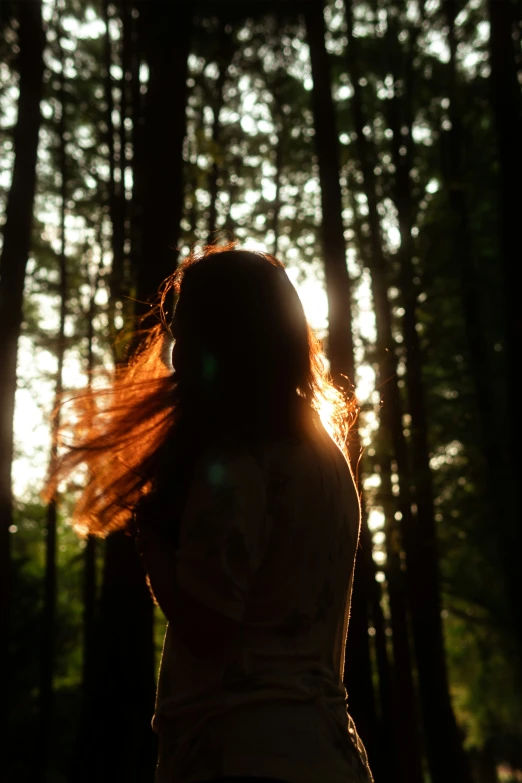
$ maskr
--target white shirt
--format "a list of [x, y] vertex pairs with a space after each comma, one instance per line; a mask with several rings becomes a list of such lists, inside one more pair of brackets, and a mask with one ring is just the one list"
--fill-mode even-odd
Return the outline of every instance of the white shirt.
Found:
[[198, 465], [181, 523], [179, 547], [176, 551], [176, 575], [180, 587], [200, 602], [240, 622], [240, 629], [229, 651], [219, 660], [196, 659], [177, 638], [174, 626], [168, 626], [163, 649], [153, 725], [161, 737], [156, 783], [193, 783], [222, 775], [254, 775], [280, 778], [291, 783], [367, 783], [371, 778], [364, 751], [345, 706], [346, 694], [342, 679], [354, 563], [358, 540], [360, 519], [359, 501], [348, 463], [318, 420], [309, 439], [287, 439], [253, 447], [231, 446], [210, 450]]

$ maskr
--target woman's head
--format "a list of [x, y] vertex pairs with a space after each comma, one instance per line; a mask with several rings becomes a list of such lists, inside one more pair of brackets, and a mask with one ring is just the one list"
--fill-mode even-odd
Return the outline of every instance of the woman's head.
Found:
[[[339, 445], [343, 447], [357, 405], [333, 385], [325, 370], [320, 348], [307, 323], [301, 302], [281, 263], [268, 254], [241, 250], [233, 244], [224, 247], [210, 246], [184, 260], [160, 290], [157, 325], [148, 331], [127, 364], [116, 368], [112, 382], [102, 388], [93, 385], [61, 402], [60, 409], [62, 455], [53, 470], [44, 494], [48, 500], [79, 465], [85, 468], [86, 479], [74, 512], [73, 522], [78, 532], [103, 535], [127, 526], [136, 503], [169, 475], [169, 484], [176, 476], [187, 473], [186, 466], [214, 438], [223, 434], [256, 437], [294, 429], [308, 420], [307, 413], [318, 412]], [[174, 317], [169, 321], [166, 304], [175, 295]]]
[[267, 254], [231, 248], [211, 248], [182, 262], [173, 282], [178, 297], [171, 326], [174, 339], [173, 360], [181, 401], [191, 408], [194, 403], [207, 408], [211, 416], [221, 413], [229, 420], [234, 413], [243, 418], [250, 415], [265, 418], [275, 416], [280, 408], [288, 405], [297, 395], [312, 400], [314, 382], [315, 342], [307, 323], [301, 302], [281, 263]]

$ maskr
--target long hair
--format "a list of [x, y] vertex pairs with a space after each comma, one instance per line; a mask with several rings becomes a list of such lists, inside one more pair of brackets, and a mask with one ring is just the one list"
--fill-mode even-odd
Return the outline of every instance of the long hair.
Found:
[[[60, 455], [44, 491], [44, 497], [51, 497], [59, 485], [80, 467], [85, 480], [74, 510], [72, 524], [80, 535], [104, 535], [128, 527], [137, 504], [164, 484], [182, 494], [195, 461], [207, 444], [221, 437], [260, 438], [305, 427], [306, 419], [318, 413], [335, 440], [345, 453], [349, 427], [356, 414], [356, 401], [333, 384], [322, 361], [321, 347], [307, 323], [302, 304], [280, 261], [264, 252], [240, 250], [234, 242], [224, 246], [209, 246], [188, 256], [160, 288], [157, 305], [158, 323], [150, 328], [127, 363], [116, 368], [111, 382], [100, 389], [95, 384], [60, 401]], [[167, 304], [175, 302], [173, 318]]]

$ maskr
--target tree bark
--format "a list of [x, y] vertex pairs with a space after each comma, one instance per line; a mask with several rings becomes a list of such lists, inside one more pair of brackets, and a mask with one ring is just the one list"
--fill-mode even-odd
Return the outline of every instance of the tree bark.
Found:
[[105, 546], [105, 557], [99, 615], [96, 625], [96, 658], [94, 676], [95, 686], [91, 694], [79, 750], [71, 776], [71, 783], [112, 783], [120, 780], [135, 783], [152, 780], [157, 756], [156, 738], [151, 729], [150, 723], [154, 708], [154, 692], [153, 605], [145, 583], [143, 569], [137, 557], [133, 538], [119, 531], [108, 537]]
[[328, 354], [332, 375], [338, 382], [342, 381], [348, 392], [354, 379], [354, 350], [351, 326], [352, 322], [351, 283], [348, 275], [342, 213], [342, 196], [339, 178], [340, 164], [339, 142], [336, 126], [335, 109], [331, 92], [330, 67], [324, 41], [325, 27], [322, 0], [311, 0], [306, 7], [306, 22], [314, 85], [312, 92], [312, 105], [315, 121], [315, 135], [321, 192], [322, 212], [321, 234], [325, 263], [325, 279], [329, 310]]
[[[82, 697], [83, 713], [85, 722], [88, 718], [88, 707], [90, 696], [95, 685], [96, 633], [96, 611], [97, 607], [96, 592], [96, 540], [91, 534], [87, 539], [84, 554], [84, 568], [82, 589], [83, 607], [83, 648], [82, 671]], [[86, 314], [87, 320], [87, 370], [88, 382], [90, 385], [94, 369], [94, 320], [96, 313], [96, 306], [95, 299], [98, 288], [99, 276], [98, 268], [93, 281], [91, 279], [89, 308]]]
[[2, 371], [0, 375], [0, 604], [1, 608], [0, 627], [2, 639], [0, 663], [1, 669], [8, 682], [7, 643], [9, 630], [11, 553], [10, 530], [13, 516], [11, 473], [13, 454], [13, 422], [17, 382], [16, 377], [18, 343], [23, 317], [23, 298], [26, 267], [31, 241], [32, 216], [36, 184], [36, 167], [39, 131], [41, 119], [40, 106], [43, 84], [43, 58], [44, 36], [42, 25], [40, 0], [18, 3], [19, 33], [19, 87], [18, 116], [13, 138], [15, 157], [12, 181], [6, 208], [6, 220], [3, 232], [3, 245], [0, 263], [0, 354], [2, 358]]
[[[55, 647], [57, 628], [56, 618], [57, 598], [57, 565], [56, 560], [58, 493], [56, 492], [47, 505], [46, 518], [43, 630], [41, 652], [40, 715], [41, 726], [40, 733], [41, 762], [40, 771], [44, 779], [47, 771], [49, 751], [52, 743], [55, 715], [55, 700], [53, 687]], [[60, 50], [61, 71], [60, 78], [58, 134], [60, 142], [60, 198], [61, 202], [60, 219], [59, 287], [60, 291], [60, 301], [59, 324], [57, 336], [57, 367], [55, 385], [55, 404], [59, 402], [63, 389], [63, 372], [66, 339], [65, 326], [67, 311], [68, 281], [66, 253], [66, 230], [65, 226], [67, 193], [66, 121], [66, 100], [63, 57]], [[58, 416], [52, 419], [50, 460], [51, 470], [55, 463], [58, 455], [58, 435], [60, 420]]]
[[518, 642], [520, 655], [522, 660], [522, 603], [520, 599], [520, 559], [522, 552], [522, 531], [519, 523], [518, 480], [519, 451], [522, 426], [517, 412], [519, 408], [519, 360], [522, 337], [522, 319], [518, 293], [520, 286], [520, 247], [519, 226], [522, 209], [521, 181], [522, 173], [522, 101], [513, 42], [514, 24], [520, 14], [520, 5], [516, 6], [513, 0], [488, 0], [490, 31], [491, 100], [496, 130], [499, 163], [498, 184], [498, 212], [500, 243], [500, 261], [503, 277], [504, 343], [504, 369], [506, 377], [505, 418], [502, 428], [506, 433], [502, 474], [498, 476], [495, 497], [505, 497], [507, 509], [500, 543], [514, 632]]
[[[191, 4], [179, 4], [139, 2], [138, 6], [140, 15], [139, 21], [149, 72], [149, 78], [144, 109], [142, 173], [143, 181], [143, 199], [140, 229], [140, 247], [137, 274], [137, 316], [146, 316], [150, 309], [147, 303], [155, 296], [162, 281], [175, 271], [177, 263], [177, 246], [183, 203], [183, 188], [182, 179], [183, 165], [182, 146], [186, 131], [187, 72], [191, 25]], [[142, 326], [152, 325], [146, 319]]]
[[[111, 240], [112, 258], [111, 277], [110, 281], [109, 322], [114, 343], [119, 331], [115, 326], [116, 304], [120, 301], [123, 290], [124, 270], [125, 208], [125, 198], [123, 176], [125, 168], [121, 165], [125, 154], [125, 149], [120, 146], [120, 171], [122, 176], [118, 182], [116, 176], [117, 163], [115, 155], [115, 131], [113, 119], [114, 108], [113, 86], [111, 74], [112, 54], [112, 46], [109, 23], [110, 21], [108, 0], [104, 0], [103, 8], [105, 27], [104, 65], [105, 71], [104, 79], [105, 97], [107, 108], [106, 116], [109, 174], [108, 187], [109, 213], [112, 226]], [[124, 118], [120, 112], [120, 118], [122, 125]], [[124, 143], [124, 129], [121, 136]], [[122, 89], [122, 96], [124, 91], [124, 83]]]
[[[377, 782], [381, 781], [401, 783], [407, 779], [399, 778], [397, 734], [389, 729], [400, 723], [400, 705], [395, 698], [393, 678], [388, 653], [386, 637], [386, 624], [381, 604], [382, 594], [381, 586], [376, 579], [376, 568], [373, 558], [373, 545], [371, 533], [369, 529], [366, 509], [364, 515], [361, 530], [361, 539], [358, 557], [364, 563], [360, 571], [360, 577], [364, 573], [366, 579], [365, 592], [368, 597], [369, 619], [367, 626], [373, 627], [373, 636], [378, 683], [377, 687], [379, 698], [373, 709], [378, 717], [373, 744], [368, 752], [374, 756], [372, 771]], [[354, 680], [356, 668], [354, 667]]]
[[386, 565], [385, 570], [390, 610], [390, 621], [392, 633], [394, 701], [396, 716], [392, 724], [394, 728], [390, 733], [394, 739], [403, 781], [422, 783], [423, 779], [421, 733], [419, 729], [419, 715], [417, 707], [417, 693], [413, 678], [414, 663], [410, 638], [410, 620], [408, 615], [406, 587], [401, 557], [402, 553], [399, 528], [395, 518], [397, 504], [392, 489], [392, 469], [390, 457], [382, 456], [379, 460], [381, 484], [379, 494], [379, 500], [383, 506], [386, 521], [385, 525], [386, 543]]

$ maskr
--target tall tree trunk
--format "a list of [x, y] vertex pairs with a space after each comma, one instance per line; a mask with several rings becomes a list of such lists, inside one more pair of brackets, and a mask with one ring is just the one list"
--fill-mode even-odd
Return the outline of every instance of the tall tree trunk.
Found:
[[[131, 26], [131, 45], [130, 65], [131, 84], [130, 88], [131, 104], [130, 114], [132, 121], [131, 139], [132, 151], [131, 167], [132, 171], [132, 191], [130, 209], [130, 276], [131, 282], [130, 289], [134, 299], [137, 294], [138, 270], [141, 262], [143, 213], [145, 202], [146, 169], [145, 128], [144, 105], [145, 101], [146, 85], [142, 83], [140, 76], [141, 66], [145, 55], [144, 48], [145, 26], [142, 19], [129, 19], [126, 15], [123, 22]], [[134, 301], [131, 315], [134, 316]]]
[[500, 540], [510, 611], [522, 661], [522, 603], [520, 599], [520, 559], [522, 552], [522, 535], [517, 488], [519, 456], [522, 427], [517, 413], [519, 406], [519, 358], [522, 339], [522, 319], [518, 293], [520, 286], [519, 260], [520, 256], [519, 222], [522, 211], [521, 179], [522, 175], [522, 106], [513, 41], [514, 24], [522, 10], [511, 0], [488, 0], [490, 31], [491, 99], [496, 129], [499, 165], [498, 184], [498, 211], [500, 235], [500, 257], [503, 281], [504, 341], [504, 368], [506, 380], [505, 419], [502, 429], [506, 434], [505, 455], [501, 475], [497, 477], [496, 498], [503, 496], [507, 502], [507, 510]]
[[[123, 359], [129, 342], [130, 324], [134, 311], [134, 306], [129, 295], [132, 277], [131, 250], [131, 195], [126, 188], [126, 175], [130, 165], [129, 152], [131, 137], [127, 127], [128, 121], [132, 123], [133, 45], [133, 36], [134, 22], [132, 14], [132, 8], [126, 0], [121, 0], [120, 9], [122, 24], [121, 44], [120, 48], [122, 75], [120, 83], [121, 94], [119, 132], [120, 156], [119, 166], [121, 186], [121, 200], [120, 217], [122, 225], [121, 231], [123, 244], [122, 257], [122, 278], [111, 283], [110, 288], [119, 291], [120, 300], [114, 303], [116, 311], [113, 311], [114, 329], [117, 338], [124, 338], [114, 348], [117, 360]], [[116, 313], [124, 318], [120, 329], [116, 322]]]
[[[313, 81], [312, 101], [321, 193], [322, 217], [321, 233], [324, 258], [325, 279], [329, 310], [328, 353], [332, 375], [335, 381], [349, 392], [355, 375], [351, 307], [351, 283], [348, 275], [342, 215], [342, 196], [339, 178], [340, 163], [339, 146], [334, 104], [331, 92], [331, 79], [329, 61], [325, 46], [325, 26], [322, 0], [315, 0], [304, 5], [308, 44], [309, 42]], [[368, 607], [369, 597], [367, 593], [368, 575], [364, 569], [364, 560], [359, 559], [357, 563], [352, 602], [352, 613], [346, 655], [345, 671], [350, 711], [367, 746], [371, 764], [376, 758], [374, 750], [378, 734], [368, 641]], [[354, 439], [352, 462], [355, 468], [359, 457], [360, 444]]]
[[[82, 592], [83, 602], [83, 648], [82, 671], [82, 694], [83, 714], [86, 721], [89, 716], [88, 706], [95, 683], [96, 637], [96, 611], [97, 607], [96, 594], [96, 539], [91, 535], [87, 538], [83, 558], [84, 566]], [[90, 284], [90, 291], [89, 308], [86, 314], [87, 322], [87, 370], [88, 382], [90, 386], [94, 368], [94, 320], [96, 313], [96, 304], [95, 299], [99, 282], [99, 266]], [[99, 239], [100, 255], [103, 256], [101, 235]]]
[[365, 592], [368, 597], [369, 625], [373, 627], [376, 665], [378, 676], [378, 687], [379, 701], [375, 708], [378, 715], [377, 732], [374, 738], [373, 756], [375, 760], [372, 770], [377, 781], [386, 781], [390, 783], [404, 781], [399, 776], [397, 745], [397, 732], [390, 731], [390, 726], [396, 726], [400, 721], [400, 702], [395, 698], [394, 683], [388, 653], [386, 635], [386, 624], [381, 604], [382, 594], [381, 587], [376, 578], [376, 569], [373, 557], [373, 546], [371, 534], [368, 526], [367, 511], [363, 510], [364, 517], [361, 532], [360, 550], [358, 556], [364, 562], [359, 576], [365, 575], [366, 579]]
[[[103, 641], [100, 637], [98, 626], [98, 615], [99, 603], [97, 599], [96, 556], [98, 547], [95, 539], [91, 534], [87, 539], [83, 555], [82, 612], [82, 654], [81, 706], [76, 750], [73, 756], [69, 779], [71, 783], [87, 783], [92, 780], [98, 768], [100, 751], [99, 740], [94, 733], [99, 713], [103, 707], [98, 681], [98, 671], [102, 657]], [[100, 261], [93, 275], [91, 267], [92, 259], [87, 259], [86, 276], [90, 285], [89, 307], [84, 314], [87, 326], [87, 369], [88, 386], [91, 386], [95, 362], [94, 349], [96, 305], [95, 299], [98, 289], [103, 256], [103, 242], [101, 224], [97, 230], [100, 253]], [[106, 738], [102, 736], [101, 741], [106, 743]]]
[[[140, 1], [138, 5], [146, 58], [149, 69], [149, 79], [145, 98], [143, 159], [144, 175], [139, 264], [137, 270], [137, 315], [147, 315], [149, 308], [146, 303], [154, 297], [162, 281], [175, 270], [177, 263], [177, 246], [183, 203], [183, 188], [182, 177], [183, 167], [182, 146], [186, 131], [187, 73], [191, 26], [191, 4], [152, 3]], [[146, 319], [142, 325], [151, 325]]]
[[[445, 172], [447, 179], [446, 187], [454, 220], [452, 238], [455, 266], [460, 269], [460, 287], [469, 359], [469, 367], [473, 382], [484, 457], [486, 496], [491, 517], [499, 519], [495, 529], [498, 533], [498, 550], [504, 570], [504, 586], [508, 606], [513, 602], [513, 573], [510, 580], [511, 555], [505, 553], [506, 542], [504, 530], [512, 525], [510, 503], [513, 479], [508, 464], [506, 437], [506, 423], [497, 406], [492, 406], [491, 402], [495, 397], [491, 382], [490, 362], [488, 358], [492, 349], [488, 343], [479, 301], [479, 283], [473, 257], [473, 238], [470, 230], [468, 206], [468, 195], [463, 185], [465, 181], [464, 154], [466, 143], [466, 131], [463, 121], [457, 71], [457, 44], [455, 30], [455, 19], [461, 7], [453, 0], [446, 0], [445, 7], [450, 55], [448, 67], [448, 93], [450, 101], [449, 114], [451, 128], [447, 133], [449, 144]], [[522, 660], [522, 626], [517, 639]], [[513, 622], [512, 630], [516, 629], [516, 614], [511, 613]]]
[[393, 662], [394, 676], [393, 680], [394, 688], [393, 700], [396, 711], [396, 718], [392, 723], [394, 729], [390, 733], [397, 749], [398, 759], [403, 781], [415, 781], [422, 783], [423, 779], [422, 760], [422, 751], [417, 704], [417, 695], [413, 677], [413, 658], [410, 640], [410, 626], [407, 608], [406, 586], [404, 578], [399, 526], [395, 518], [397, 504], [392, 489], [392, 467], [390, 457], [382, 456], [379, 460], [381, 482], [379, 496], [385, 515], [386, 565], [385, 569], [388, 592], [392, 638]]
[[137, 557], [133, 539], [120, 531], [108, 537], [105, 546], [105, 558], [99, 609], [96, 625], [96, 659], [91, 681], [94, 685], [87, 708], [79, 750], [70, 779], [71, 783], [110, 783], [121, 780], [130, 783], [141, 783], [152, 780], [157, 756], [156, 738], [149, 725], [154, 710], [155, 672], [153, 637], [153, 605], [144, 581], [143, 569]]
[[314, 86], [312, 90], [312, 103], [314, 116], [316, 147], [319, 165], [322, 211], [321, 236], [325, 261], [325, 279], [329, 310], [328, 355], [333, 377], [349, 391], [354, 380], [354, 352], [352, 330], [351, 284], [347, 269], [342, 208], [342, 193], [339, 179], [340, 157], [335, 109], [331, 92], [330, 66], [324, 42], [325, 28], [322, 0], [311, 0], [306, 7], [306, 23]]
[[[41, 656], [40, 711], [40, 773], [45, 780], [49, 764], [49, 758], [52, 745], [55, 714], [55, 702], [53, 685], [56, 632], [57, 580], [57, 569], [56, 558], [58, 493], [55, 491], [46, 508], [45, 567], [44, 590], [43, 625]], [[60, 303], [59, 324], [57, 336], [57, 366], [55, 386], [55, 404], [59, 402], [63, 389], [63, 371], [65, 352], [65, 326], [67, 311], [68, 282], [66, 252], [66, 230], [65, 226], [66, 214], [67, 191], [66, 124], [66, 101], [63, 57], [60, 56], [61, 66], [59, 98], [59, 109], [58, 132], [60, 143], [60, 177], [61, 181], [60, 196], [61, 203], [60, 220], [59, 284], [60, 294]], [[52, 469], [58, 457], [58, 435], [60, 421], [58, 416], [52, 420], [50, 463]]]
[[[115, 326], [116, 307], [121, 298], [123, 288], [124, 266], [125, 210], [125, 198], [123, 176], [117, 182], [116, 175], [117, 163], [115, 155], [115, 131], [113, 119], [114, 107], [112, 78], [111, 74], [112, 54], [112, 44], [110, 34], [109, 0], [104, 0], [103, 8], [106, 31], [105, 32], [104, 62], [105, 68], [105, 98], [107, 106], [106, 118], [107, 124], [107, 136], [109, 172], [108, 190], [109, 198], [109, 211], [112, 227], [111, 239], [112, 259], [110, 287], [109, 316], [109, 322], [114, 343], [119, 330]], [[120, 164], [124, 159], [125, 151], [124, 147], [120, 151]], [[123, 167], [120, 165], [120, 173], [123, 174]], [[122, 96], [124, 92], [124, 84], [122, 84]], [[124, 117], [120, 116], [122, 126]], [[124, 142], [124, 130], [122, 134]]]
[[[98, 629], [98, 645], [102, 655], [102, 663], [97, 672], [97, 686], [103, 701], [103, 707], [97, 718], [97, 742], [99, 750], [97, 775], [89, 779], [107, 783], [117, 780], [139, 783], [152, 779], [157, 754], [156, 738], [151, 729], [150, 723], [154, 708], [155, 680], [155, 669], [153, 635], [153, 606], [133, 539], [124, 533], [117, 533], [107, 537]], [[114, 705], [118, 705], [118, 717], [116, 721], [113, 711]]]
[[0, 354], [2, 358], [2, 371], [0, 375], [0, 632], [2, 638], [0, 666], [6, 680], [4, 692], [9, 690], [9, 669], [7, 661], [7, 642], [9, 631], [11, 551], [10, 532], [13, 517], [11, 471], [13, 456], [13, 420], [17, 382], [16, 377], [18, 342], [23, 316], [23, 297], [26, 266], [30, 247], [33, 209], [36, 181], [36, 169], [44, 63], [43, 58], [44, 36], [42, 25], [40, 0], [18, 3], [19, 35], [19, 87], [18, 116], [13, 138], [15, 158], [12, 181], [6, 208], [6, 219], [3, 231], [3, 245], [0, 263]]

